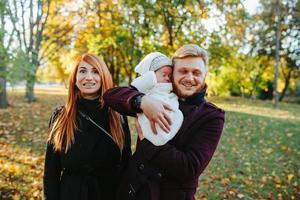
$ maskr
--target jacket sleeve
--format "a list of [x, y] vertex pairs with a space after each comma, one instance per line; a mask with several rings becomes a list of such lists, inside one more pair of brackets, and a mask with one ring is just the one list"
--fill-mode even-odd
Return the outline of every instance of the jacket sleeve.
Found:
[[153, 71], [149, 71], [144, 74], [134, 79], [131, 83], [132, 87], [133, 86], [139, 91], [146, 94], [147, 93], [157, 84], [157, 81], [155, 73]]
[[[46, 200], [55, 200], [59, 199], [60, 178], [61, 174], [61, 167], [60, 156], [59, 152], [55, 151], [54, 150], [53, 145], [48, 142], [47, 143], [44, 168], [43, 180], [44, 198]], [[60, 106], [55, 109], [49, 121], [49, 129], [51, 128], [54, 122], [62, 111], [64, 106]]]
[[136, 88], [132, 87], [116, 87], [106, 91], [103, 96], [104, 102], [113, 109], [122, 114], [135, 117], [138, 111], [135, 111], [133, 107], [132, 106], [132, 99], [137, 96], [142, 94], [144, 94], [139, 92]]
[[136, 153], [136, 157], [137, 163], [145, 165], [149, 165], [158, 167], [163, 176], [180, 181], [184, 181], [192, 179], [200, 175], [206, 167], [211, 159], [214, 153], [218, 143], [221, 136], [222, 131], [224, 122], [224, 111], [215, 111], [217, 112], [214, 118], [211, 119], [195, 129], [195, 132], [192, 138], [189, 139], [184, 149], [179, 149], [172, 145], [168, 143], [162, 146], [155, 146], [146, 139], [139, 141]]
[[59, 195], [60, 180], [61, 170], [60, 156], [58, 152], [55, 152], [52, 145], [48, 144], [47, 143], [47, 148], [46, 152], [44, 170], [43, 182], [44, 186], [44, 196], [45, 200], [57, 200], [60, 198]]
[[128, 120], [126, 116], [122, 116], [123, 121], [122, 123], [122, 127], [123, 127], [125, 143], [122, 155], [123, 158], [122, 158], [124, 166], [125, 167], [127, 167], [127, 165], [132, 154], [131, 147], [131, 141], [130, 130], [128, 124]]

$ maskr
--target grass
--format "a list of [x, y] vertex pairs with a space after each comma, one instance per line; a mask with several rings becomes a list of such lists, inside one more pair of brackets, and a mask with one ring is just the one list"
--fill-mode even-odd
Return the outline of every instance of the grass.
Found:
[[274, 109], [272, 103], [267, 101], [249, 100], [238, 98], [216, 98], [211, 100], [226, 110], [226, 120], [224, 132], [219, 146], [214, 158], [205, 172], [201, 177], [199, 183], [198, 198], [211, 199], [300, 199], [300, 189], [299, 185], [300, 173], [299, 165], [300, 157], [300, 105], [281, 103], [278, 109]]
[[[215, 155], [207, 168], [199, 179], [199, 187], [197, 193], [197, 199], [300, 199], [300, 117], [300, 104], [294, 104], [280, 103], [278, 109], [273, 109], [271, 101], [264, 101], [235, 98], [213, 98], [209, 100], [226, 110], [226, 121], [223, 135]], [[44, 153], [47, 136], [48, 121], [52, 111], [56, 106], [64, 104], [65, 98], [65, 92], [40, 90], [36, 92], [38, 101], [29, 105], [24, 101], [22, 92], [16, 91], [9, 94], [11, 107], [0, 111], [0, 199], [42, 199], [42, 179], [44, 160]], [[132, 140], [134, 144], [137, 137], [133, 134]], [[133, 125], [133, 119], [129, 123]]]

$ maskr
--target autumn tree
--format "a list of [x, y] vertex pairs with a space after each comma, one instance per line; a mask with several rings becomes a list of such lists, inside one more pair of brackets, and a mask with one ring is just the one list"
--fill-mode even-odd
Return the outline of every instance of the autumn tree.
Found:
[[36, 72], [40, 64], [42, 58], [40, 54], [41, 50], [41, 44], [43, 39], [43, 35], [44, 31], [48, 18], [51, 0], [10, 0], [8, 2], [10, 21], [16, 32], [15, 37], [18, 43], [20, 49], [24, 51], [27, 56], [28, 61], [31, 63], [31, 68], [26, 71], [26, 97], [29, 103], [35, 100], [34, 93], [34, 85], [36, 81]]
[[7, 77], [7, 67], [9, 59], [9, 48], [12, 42], [12, 36], [14, 32], [14, 29], [10, 30], [10, 34], [6, 28], [6, 22], [8, 13], [7, 6], [7, 1], [5, 0], [0, 0], [0, 108], [4, 108], [8, 107], [8, 102], [6, 89]]
[[209, 78], [210, 94], [215, 95], [223, 94], [246, 97], [254, 95], [259, 73], [258, 72], [257, 58], [253, 57], [248, 54], [247, 43], [249, 40], [249, 32], [248, 27], [251, 22], [251, 17], [243, 5], [241, 1], [231, 0], [226, 3], [219, 1], [214, 1], [210, 4], [212, 12], [208, 13], [210, 19], [215, 19], [218, 23], [213, 31], [209, 36], [207, 40], [208, 50], [210, 53], [210, 74]]
[[89, 1], [84, 1], [78, 10], [74, 13], [79, 18], [81, 22], [77, 27], [76, 40], [74, 40], [74, 45], [78, 52], [81, 53], [89, 51], [102, 57], [107, 65], [112, 75], [115, 84], [126, 84], [134, 78], [135, 74], [133, 70], [135, 65], [139, 62], [143, 54], [154, 50], [152, 42], [154, 41], [149, 38], [152, 36], [150, 28], [145, 27], [143, 23], [139, 24], [140, 17], [137, 13], [136, 9], [140, 9], [139, 6], [132, 8], [124, 1], [103, 1], [91, 0]]
[[[272, 69], [274, 65], [274, 22], [272, 17], [267, 17], [261, 12], [253, 16], [248, 13], [241, 0], [182, 1], [122, 0], [93, 0], [77, 1], [73, 0], [63, 1], [55, 0], [60, 2], [53, 10], [50, 6], [49, 17], [44, 34], [45, 39], [42, 43], [42, 50], [45, 54], [44, 58], [45, 64], [52, 67], [62, 79], [66, 79], [68, 73], [67, 64], [80, 54], [88, 51], [96, 54], [103, 58], [112, 74], [113, 80], [117, 85], [130, 83], [135, 76], [134, 67], [145, 55], [153, 51], [160, 51], [171, 56], [178, 47], [187, 43], [195, 43], [207, 49], [210, 54], [210, 92], [215, 95], [222, 94], [266, 98], [272, 89]], [[285, 18], [281, 26], [282, 37], [281, 54], [281, 61], [283, 65], [280, 72], [286, 79], [280, 78], [280, 86], [289, 84], [289, 80], [294, 80], [297, 73], [289, 72], [291, 66], [298, 65], [296, 57], [299, 57], [297, 51], [299, 43], [295, 42], [299, 38], [298, 34], [297, 1], [283, 1], [282, 8], [284, 12], [288, 13], [287, 7], [291, 7], [290, 16]], [[207, 26], [214, 27], [213, 31], [208, 30]], [[46, 52], [54, 52], [48, 56]], [[281, 95], [285, 93], [283, 88]], [[69, 31], [63, 33], [64, 29]]]
[[52, 0], [52, 3], [50, 7], [48, 19], [45, 28], [43, 38], [41, 45], [41, 49], [40, 53], [41, 61], [40, 65], [42, 66], [38, 72], [39, 75], [47, 80], [52, 76], [56, 76], [66, 87], [68, 76], [69, 68], [72, 61], [77, 55], [76, 50], [73, 45], [73, 40], [77, 37], [77, 33], [75, 30], [79, 29], [81, 23], [80, 19], [76, 19], [77, 13], [69, 8], [76, 7], [75, 2], [71, 1], [56, 0]]
[[128, 6], [133, 7], [139, 7], [139, 9], [135, 9], [140, 19], [138, 22], [144, 24], [144, 27], [151, 30], [150, 33], [152, 37], [152, 42], [158, 44], [158, 49], [162, 49], [166, 54], [171, 54], [180, 46], [184, 43], [191, 42], [202, 43], [205, 36], [205, 29], [201, 21], [207, 18], [208, 13], [209, 9], [207, 3], [199, 1], [180, 1], [176, 0], [166, 1], [151, 1], [147, 0], [141, 1], [131, 0], [133, 1], [128, 1]]
[[[300, 23], [299, 19], [300, 7], [300, 0], [282, 0], [279, 5], [279, 9], [281, 14], [279, 19], [280, 25], [279, 29], [281, 37], [279, 45], [280, 59], [280, 66], [279, 72], [281, 72], [279, 77], [283, 82], [283, 89], [281, 89], [279, 100], [283, 99], [289, 87], [290, 83], [292, 79], [296, 79], [299, 73], [300, 61], [300, 51], [299, 53], [300, 45]], [[254, 38], [253, 36], [252, 43], [252, 49], [257, 55], [261, 56], [265, 55], [275, 59], [276, 35], [276, 19], [275, 12], [277, 4], [276, 0], [271, 1], [261, 1], [261, 12], [255, 16], [256, 22], [252, 27]]]

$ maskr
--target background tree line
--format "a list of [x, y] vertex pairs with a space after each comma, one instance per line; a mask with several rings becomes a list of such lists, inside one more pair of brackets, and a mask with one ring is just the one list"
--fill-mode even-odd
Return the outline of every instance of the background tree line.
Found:
[[277, 5], [280, 9], [279, 24], [280, 38], [279, 53], [280, 63], [278, 88], [281, 101], [285, 97], [300, 97], [300, 0], [261, 1], [257, 14], [250, 15], [243, 4], [243, 0], [170, 0], [166, 1], [146, 0], [23, 0], [0, 0], [0, 107], [8, 107], [7, 83], [16, 84], [21, 81], [26, 83], [26, 97], [29, 103], [35, 100], [34, 91], [34, 86], [37, 81], [58, 81], [66, 83], [70, 67], [74, 58], [84, 52], [91, 52], [103, 57], [109, 68], [115, 83], [126, 85], [135, 77], [134, 68], [144, 55], [152, 51], [160, 51], [170, 56], [180, 46], [187, 43], [196, 43], [208, 50], [210, 54], [209, 94], [239, 96], [266, 99], [271, 99], [273, 94], [276, 35], [276, 19], [275, 12]]

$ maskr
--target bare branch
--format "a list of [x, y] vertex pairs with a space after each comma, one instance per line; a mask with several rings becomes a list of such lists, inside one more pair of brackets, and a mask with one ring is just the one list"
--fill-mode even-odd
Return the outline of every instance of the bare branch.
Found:
[[[13, 3], [14, 8], [14, 12], [13, 13], [11, 7], [11, 6], [8, 2], [8, 14], [11, 20], [13, 26], [13, 30], [15, 30], [17, 34], [18, 41], [19, 41], [20, 46], [21, 50], [23, 45], [22, 43], [20, 30], [16, 27], [18, 17], [17, 13], [18, 13], [16, 1], [14, 0]], [[13, 14], [14, 13], [14, 16]]]
[[15, 31], [17, 30], [13, 29], [9, 37], [7, 45], [5, 48], [6, 49], [8, 49], [10, 46], [13, 40], [13, 36]]
[[30, 6], [29, 4], [30, 10], [29, 24], [30, 36], [29, 34], [29, 39], [28, 52], [31, 52], [33, 44], [33, 31], [34, 27], [33, 16], [33, 4], [32, 0], [30, 0]]
[[23, 28], [22, 32], [23, 40], [26, 50], [28, 49], [26, 38], [26, 32], [25, 21], [24, 17], [25, 11], [24, 6], [24, 2], [21, 0], [20, 2], [21, 6], [21, 10], [22, 22], [22, 30]]
[[[56, 48], [55, 50], [51, 50], [51, 46], [55, 43], [58, 43], [57, 39], [56, 41], [52, 41], [48, 43], [48, 44], [44, 49], [43, 47], [43, 51], [41, 53], [40, 59], [41, 57], [41, 59], [45, 57], [48, 57], [48, 54], [51, 54], [52, 51], [57, 52]], [[56, 38], [62, 38], [72, 31], [73, 29], [73, 27], [71, 27], [69, 28], [64, 30], [65, 29], [60, 29], [62, 30], [61, 35], [60, 35]], [[67, 42], [68, 39], [64, 40], [62, 40], [61, 43], [63, 43]], [[63, 46], [59, 46], [58, 50], [61, 50], [59, 49], [63, 48]]]
[[[41, 24], [41, 27], [39, 31], [37, 31], [38, 36], [37, 34], [36, 46], [36, 49], [40, 49], [40, 45], [42, 40], [44, 30], [46, 23], [47, 23], [50, 10], [50, 8], [51, 0], [48, 0], [47, 3], [47, 9], [46, 14], [44, 20]], [[42, 14], [40, 16], [44, 15], [43, 14], [43, 11]], [[44, 9], [42, 8], [41, 8], [42, 10]]]

